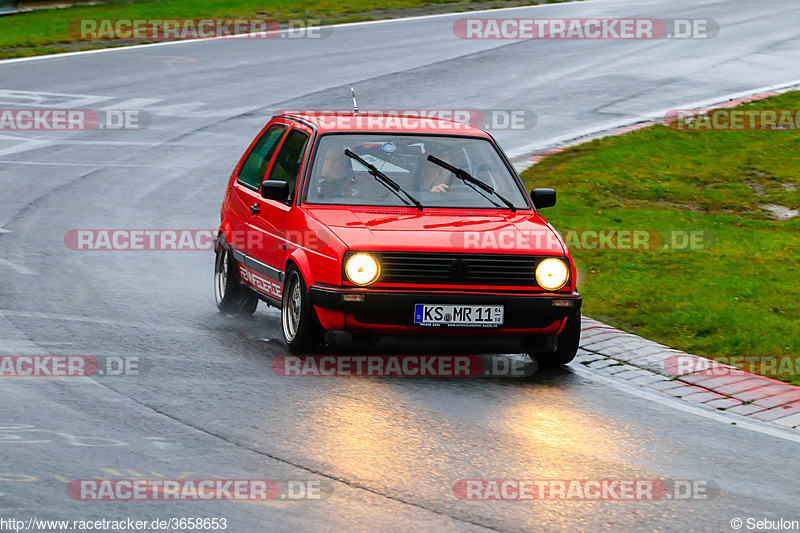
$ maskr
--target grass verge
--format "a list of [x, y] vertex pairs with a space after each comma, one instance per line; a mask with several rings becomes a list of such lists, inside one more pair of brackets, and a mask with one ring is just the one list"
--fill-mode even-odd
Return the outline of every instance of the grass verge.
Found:
[[419, 15], [561, 2], [567, 0], [499, 0], [495, 1], [477, 0], [473, 1], [457, 0], [158, 0], [70, 7], [59, 9], [44, 9], [0, 18], [0, 59], [137, 44], [148, 41], [79, 41], [70, 36], [67, 26], [70, 21], [84, 19], [180, 19], [203, 18], [268, 18], [282, 22], [293, 20], [320, 20], [325, 24], [405, 17]]
[[[544, 214], [563, 235], [568, 230], [653, 230], [666, 233], [700, 231], [706, 249], [640, 251], [571, 249], [581, 275], [585, 313], [633, 333], [694, 354], [710, 357], [749, 356], [786, 356], [798, 363], [790, 373], [785, 365], [779, 374], [750, 363], [736, 366], [800, 385], [800, 217], [778, 221], [760, 205], [773, 204], [800, 210], [800, 132], [794, 130], [774, 131], [674, 131], [660, 124], [630, 133], [586, 143], [548, 157], [522, 174], [529, 187], [555, 187], [559, 192], [559, 204]], [[755, 109], [800, 109], [800, 92], [791, 92], [740, 107]]]

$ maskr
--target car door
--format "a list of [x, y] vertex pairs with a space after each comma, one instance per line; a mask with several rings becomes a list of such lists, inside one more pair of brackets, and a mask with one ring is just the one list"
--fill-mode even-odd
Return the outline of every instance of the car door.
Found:
[[238, 167], [234, 171], [236, 178], [232, 183], [227, 207], [227, 211], [233, 232], [230, 244], [240, 253], [251, 255], [251, 250], [257, 243], [259, 235], [253, 235], [249, 230], [248, 222], [253, 211], [257, 209], [262, 199], [259, 190], [271, 162], [286, 132], [290, 129], [290, 125], [284, 122], [272, 122], [267, 126], [259, 137], [252, 143], [250, 148]]
[[[285, 262], [291, 244], [287, 240], [286, 236], [289, 213], [292, 208], [310, 138], [310, 132], [296, 124], [285, 136], [268, 172], [267, 181], [286, 181], [289, 185], [289, 193], [284, 200], [273, 200], [261, 198], [259, 208], [249, 219], [250, 230], [263, 236], [263, 245], [253, 249], [253, 257], [258, 263], [264, 274], [271, 275], [277, 274], [277, 278], [282, 282]], [[271, 295], [279, 298], [279, 293]]]

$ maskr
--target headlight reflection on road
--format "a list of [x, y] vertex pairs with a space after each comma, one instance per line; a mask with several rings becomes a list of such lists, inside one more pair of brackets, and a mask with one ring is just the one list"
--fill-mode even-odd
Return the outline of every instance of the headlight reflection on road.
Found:
[[[642, 448], [636, 445], [626, 428], [618, 428], [615, 420], [600, 420], [592, 413], [580, 409], [575, 405], [575, 397], [567, 391], [546, 389], [537, 391], [536, 402], [517, 402], [507, 406], [498, 418], [501, 430], [509, 434], [508, 438], [523, 454], [521, 461], [532, 465], [547, 466], [553, 477], [594, 477], [601, 478], [608, 473], [607, 466], [626, 462]], [[621, 474], [615, 471], [617, 477]]]

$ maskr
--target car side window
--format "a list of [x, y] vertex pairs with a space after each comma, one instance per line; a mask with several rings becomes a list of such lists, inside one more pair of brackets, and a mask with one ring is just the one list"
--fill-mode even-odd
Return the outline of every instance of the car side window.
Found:
[[267, 168], [280, 141], [287, 129], [287, 126], [280, 124], [276, 124], [268, 128], [254, 146], [241, 167], [238, 176], [238, 181], [253, 188], [258, 189], [263, 181]]
[[288, 134], [279, 151], [269, 175], [269, 180], [286, 181], [289, 185], [289, 194], [287, 199], [293, 197], [301, 167], [305, 150], [309, 137], [305, 132], [295, 129]]

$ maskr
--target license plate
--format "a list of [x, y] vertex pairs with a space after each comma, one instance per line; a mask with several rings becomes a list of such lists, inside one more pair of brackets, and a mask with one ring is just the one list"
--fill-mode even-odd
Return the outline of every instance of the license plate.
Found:
[[414, 322], [421, 325], [446, 325], [469, 326], [495, 326], [503, 324], [504, 306], [496, 305], [483, 306], [473, 305], [449, 305], [427, 304], [415, 304]]

